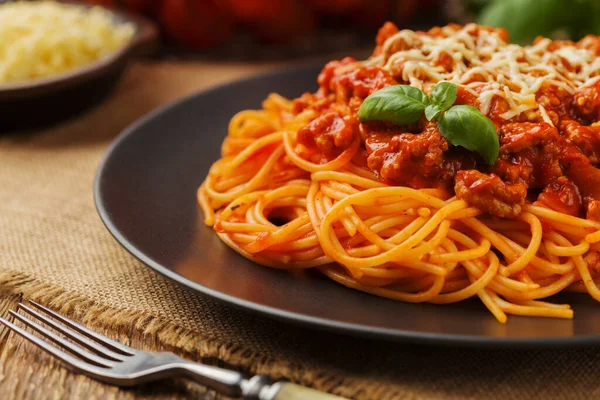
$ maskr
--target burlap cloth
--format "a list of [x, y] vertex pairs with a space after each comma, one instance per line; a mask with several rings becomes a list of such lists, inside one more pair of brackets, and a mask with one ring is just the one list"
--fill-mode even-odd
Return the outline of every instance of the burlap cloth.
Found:
[[[92, 185], [95, 169], [109, 142], [132, 121], [157, 106], [187, 93], [266, 68], [262, 65], [209, 64], [205, 62], [163, 62], [133, 65], [113, 95], [104, 104], [73, 120], [47, 130], [0, 136], [0, 315], [4, 316], [22, 299], [35, 299], [139, 348], [171, 350], [191, 359], [291, 380], [351, 398], [364, 399], [507, 399], [600, 398], [600, 348], [565, 350], [492, 351], [435, 347], [421, 347], [353, 338], [299, 328], [248, 314], [187, 291], [153, 272], [122, 250], [105, 229], [93, 206]], [[148, 397], [204, 399], [215, 398], [215, 394], [189, 382], [174, 380], [127, 390], [101, 384], [71, 372], [2, 326], [0, 330], [0, 399], [92, 399]]]

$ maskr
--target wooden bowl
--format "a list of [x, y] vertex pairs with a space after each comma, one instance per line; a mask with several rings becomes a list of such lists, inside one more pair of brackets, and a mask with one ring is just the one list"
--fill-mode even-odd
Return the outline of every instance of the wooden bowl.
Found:
[[157, 44], [158, 31], [154, 23], [143, 17], [116, 11], [109, 11], [113, 14], [115, 23], [131, 22], [136, 26], [136, 33], [125, 46], [106, 57], [91, 63], [57, 75], [46, 78], [15, 83], [0, 84], [0, 132], [26, 129], [55, 123], [78, 114], [101, 101], [109, 94], [125, 70], [129, 60], [134, 56], [152, 52]]

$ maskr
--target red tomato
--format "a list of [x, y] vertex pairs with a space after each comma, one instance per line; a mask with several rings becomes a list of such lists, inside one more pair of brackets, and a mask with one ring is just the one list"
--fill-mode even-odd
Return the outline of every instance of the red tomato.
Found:
[[159, 19], [167, 35], [181, 44], [192, 49], [208, 48], [213, 47], [221, 43], [227, 39], [233, 31], [234, 21], [229, 12], [214, 0], [162, 0], [160, 5], [159, 14]]
[[254, 32], [267, 42], [280, 43], [284, 43], [292, 41], [296, 38], [305, 35], [313, 29], [316, 23], [314, 16], [308, 8], [304, 6], [297, 0], [228, 0], [233, 13], [238, 20], [246, 25], [250, 31]]
[[340, 14], [349, 12], [354, 10], [366, 4], [372, 5], [376, 4], [380, 2], [380, 0], [369, 1], [363, 0], [304, 0], [305, 4], [306, 3], [315, 10], [321, 12], [328, 14]]

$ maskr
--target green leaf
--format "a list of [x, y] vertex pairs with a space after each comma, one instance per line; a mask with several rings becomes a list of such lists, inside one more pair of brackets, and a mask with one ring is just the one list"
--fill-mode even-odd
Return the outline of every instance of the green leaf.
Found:
[[451, 108], [439, 117], [438, 122], [438, 127], [441, 133], [451, 144], [464, 147], [469, 150], [479, 153], [488, 164], [492, 165], [498, 157], [499, 151], [499, 140], [496, 128], [492, 122], [477, 109], [475, 107], [464, 105], [459, 105]]
[[425, 115], [428, 121], [430, 121], [436, 118], [441, 112], [445, 111], [445, 109], [441, 106], [437, 104], [429, 104], [425, 109]]
[[571, 25], [582, 24], [579, 20], [582, 16], [578, 14], [576, 5], [579, 1], [549, 0], [493, 0], [482, 10], [477, 19], [478, 24], [507, 28], [511, 42], [523, 44], [530, 42], [537, 36], [551, 36], [554, 31], [567, 28]]
[[590, 18], [591, 20], [588, 33], [594, 34], [596, 35], [600, 35], [600, 3], [596, 2], [590, 4]]
[[450, 82], [441, 82], [436, 84], [431, 91], [430, 97], [430, 101], [443, 107], [445, 110], [450, 108], [456, 100], [457, 94], [457, 89], [456, 85]]
[[374, 120], [391, 122], [397, 125], [406, 125], [417, 122], [423, 114], [425, 109], [429, 102], [426, 94], [420, 90], [414, 87], [406, 85], [394, 85], [382, 89], [372, 94], [365, 99], [359, 110], [358, 115], [361, 122], [371, 121]]
[[490, 0], [468, 0], [466, 3], [466, 9], [469, 14], [476, 15], [486, 6], [489, 4]]
[[434, 86], [430, 95], [430, 104], [426, 107], [425, 112], [426, 118], [430, 121], [438, 116], [442, 112], [450, 108], [456, 100], [457, 94], [457, 87], [453, 83], [447, 82], [441, 82]]

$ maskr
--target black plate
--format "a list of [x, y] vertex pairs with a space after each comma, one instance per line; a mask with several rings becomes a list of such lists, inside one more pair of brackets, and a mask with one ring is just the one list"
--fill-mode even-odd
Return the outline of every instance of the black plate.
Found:
[[573, 345], [600, 342], [600, 305], [585, 295], [563, 295], [552, 300], [569, 302], [575, 307], [574, 321], [510, 316], [507, 325], [499, 324], [477, 299], [451, 305], [407, 304], [383, 299], [346, 288], [315, 273], [288, 273], [259, 266], [238, 255], [221, 242], [212, 230], [202, 224], [202, 214], [196, 205], [196, 191], [219, 152], [230, 118], [239, 110], [260, 107], [262, 100], [274, 90], [286, 96], [296, 96], [316, 88], [315, 80], [321, 66], [303, 66], [258, 76], [197, 94], [155, 111], [126, 130], [112, 145], [98, 171], [95, 183], [95, 199], [100, 216], [114, 237], [132, 254], [158, 272], [191, 289], [243, 308], [296, 323], [348, 333], [410, 341], [499, 347], [505, 346]]

